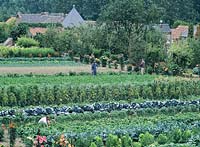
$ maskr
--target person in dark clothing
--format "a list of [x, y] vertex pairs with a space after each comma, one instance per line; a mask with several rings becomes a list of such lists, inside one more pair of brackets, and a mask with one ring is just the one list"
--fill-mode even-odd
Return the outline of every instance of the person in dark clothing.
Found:
[[142, 76], [145, 72], [145, 62], [143, 58], [140, 64], [141, 72]]
[[92, 75], [96, 75], [97, 73], [97, 63], [94, 61], [91, 66], [92, 74]]

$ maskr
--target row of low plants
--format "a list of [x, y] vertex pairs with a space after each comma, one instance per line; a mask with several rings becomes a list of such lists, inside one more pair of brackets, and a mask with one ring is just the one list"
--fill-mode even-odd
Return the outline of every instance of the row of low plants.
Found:
[[155, 76], [147, 75], [138, 75], [132, 74], [112, 73], [114, 72], [98, 74], [99, 75], [94, 77], [90, 75], [92, 74], [90, 73], [85, 73], [83, 72], [79, 73], [71, 72], [69, 73], [70, 77], [66, 74], [60, 73], [56, 75], [38, 75], [30, 74], [24, 75], [14, 74], [0, 75], [0, 84], [3, 85], [23, 85], [38, 84], [54, 84], [52, 85], [61, 84], [65, 84], [76, 85], [95, 84], [101, 85], [104, 84], [112, 84], [131, 83], [129, 84], [138, 83], [148, 83], [159, 77], [160, 76], [153, 75]]
[[[158, 109], [154, 108], [150, 109], [143, 109], [135, 111], [126, 111], [128, 112], [122, 111], [116, 111], [111, 113], [105, 112], [92, 113], [78, 114], [80, 115], [73, 114], [65, 116], [51, 116], [52, 124], [50, 128], [43, 128], [41, 131], [43, 135], [49, 136], [50, 141], [56, 137], [51, 135], [60, 132], [65, 132], [67, 137], [74, 138], [80, 137], [86, 135], [86, 136], [90, 135], [94, 136], [99, 134], [103, 137], [101, 132], [103, 129], [104, 137], [106, 137], [108, 133], [113, 133], [119, 135], [119, 134], [123, 135], [125, 133], [129, 132], [129, 134], [132, 134], [132, 137], [137, 139], [139, 133], [151, 130], [150, 132], [156, 136], [159, 131], [160, 133], [167, 132], [167, 129], [172, 129], [174, 124], [179, 125], [182, 130], [186, 128], [191, 129], [190, 126], [195, 127], [199, 127], [199, 110], [200, 110], [198, 105], [192, 105], [188, 106], [176, 107]], [[17, 116], [17, 117], [12, 118], [13, 121], [18, 123], [17, 126], [19, 126], [18, 131], [23, 137], [32, 136], [36, 133], [38, 127], [37, 121], [42, 117], [38, 116], [30, 117]], [[11, 118], [9, 117], [0, 118], [2, 123], [7, 124], [10, 122]], [[185, 112], [193, 112], [191, 113], [183, 113]], [[183, 114], [176, 114], [180, 112]], [[156, 114], [156, 116], [151, 116]], [[165, 131], [162, 129], [166, 129]], [[156, 126], [159, 125], [160, 127]]]
[[18, 62], [22, 61], [27, 62], [42, 61], [71, 61], [70, 58], [66, 57], [40, 57], [42, 58], [36, 57], [32, 58], [18, 57], [14, 57], [12, 58], [0, 58], [0, 61], [3, 62], [11, 62], [9, 63], [14, 62]]
[[[66, 147], [71, 146], [72, 144], [76, 147], [105, 147], [103, 146], [110, 147], [145, 147], [149, 146], [160, 147], [160, 145], [164, 145], [169, 146], [168, 142], [169, 143], [174, 143], [170, 145], [172, 145], [182, 147], [180, 146], [189, 147], [195, 147], [196, 143], [197, 145], [200, 144], [195, 142], [193, 143], [187, 143], [191, 137], [193, 133], [189, 130], [183, 131], [179, 129], [176, 130], [169, 133], [171, 134], [160, 134], [156, 137], [148, 132], [140, 134], [139, 139], [137, 140], [132, 140], [130, 136], [126, 134], [120, 136], [109, 134], [109, 135], [105, 141], [101, 137], [97, 136], [93, 138], [92, 137], [88, 139], [89, 138], [68, 139], [63, 135], [59, 136], [54, 143], [49, 143], [46, 140], [41, 143], [37, 143], [40, 144], [46, 145], [48, 144], [48, 146], [61, 147], [59, 146]], [[28, 145], [33, 145], [31, 140], [27, 140]]]
[[[73, 121], [65, 120], [64, 118], [60, 117], [56, 120], [56, 124], [52, 124], [49, 128], [41, 128], [37, 123], [27, 123], [30, 125], [24, 125], [18, 128], [18, 134], [26, 138], [28, 136], [33, 136], [37, 132], [36, 128], [40, 127], [41, 133], [47, 137], [49, 143], [54, 142], [57, 136], [64, 133], [67, 138], [77, 140], [81, 139], [86, 140], [82, 142], [86, 142], [93, 137], [98, 135], [105, 140], [108, 138], [108, 134], [114, 134], [120, 136], [125, 134], [129, 134], [132, 140], [138, 141], [141, 133], [149, 132], [157, 138], [160, 134], [169, 134], [168, 138], [169, 137], [165, 143], [173, 142], [176, 143], [184, 143], [188, 142], [189, 136], [187, 139], [183, 139], [182, 134], [183, 136], [188, 129], [191, 138], [191, 130], [194, 134], [194, 135], [198, 134], [198, 128], [200, 124], [199, 119], [199, 113], [185, 113], [172, 116], [159, 115], [151, 117], [139, 117], [133, 116], [122, 119], [110, 118], [104, 118], [99, 120], [77, 121]], [[173, 141], [169, 139], [174, 137], [171, 136], [176, 136]], [[82, 146], [88, 146], [83, 144], [82, 144]], [[173, 135], [174, 132], [177, 135]]]
[[54, 50], [50, 48], [42, 48], [36, 47], [26, 48], [16, 47], [12, 47], [0, 46], [0, 57], [47, 57], [56, 56], [56, 54]]
[[15, 62], [11, 61], [2, 61], [0, 62], [0, 66], [5, 67], [18, 67], [31, 66], [35, 66], [33, 67], [38, 66], [83, 66], [83, 64], [74, 62], [72, 61], [61, 61], [57, 60], [59, 61], [55, 60], [47, 60], [45, 61], [19, 61]]
[[0, 86], [0, 106], [20, 106], [37, 105], [41, 105], [58, 104], [77, 103], [90, 102], [88, 103], [103, 101], [120, 101], [118, 100], [132, 101], [139, 98], [146, 99], [160, 99], [158, 100], [165, 99], [177, 99], [192, 96], [196, 96], [200, 95], [200, 80], [176, 80], [174, 81], [155, 81], [151, 83], [135, 84], [105, 84], [97, 85], [93, 84], [89, 85], [83, 85], [57, 84], [53, 85], [43, 84], [37, 85], [33, 84], [27, 85], [16, 85]]
[[[86, 111], [82, 113], [80, 113], [79, 109], [76, 108], [78, 107], [73, 107], [75, 108], [70, 110], [70, 109], [66, 110], [66, 107], [60, 107], [52, 106], [52, 108], [48, 107], [45, 109], [41, 108], [41, 107], [21, 109], [12, 109], [8, 108], [1, 111], [0, 115], [4, 117], [0, 117], [0, 122], [7, 124], [11, 119], [16, 122], [24, 123], [35, 122], [41, 118], [42, 116], [47, 115], [53, 119], [56, 115], [56, 119], [68, 121], [72, 121], [76, 120], [83, 121], [97, 120], [98, 119], [106, 118], [115, 119], [113, 118], [123, 119], [129, 116], [144, 116], [163, 115], [175, 115], [181, 112], [181, 113], [192, 112], [200, 112], [200, 106], [197, 104], [188, 104], [190, 105], [175, 106], [171, 106], [159, 108], [150, 108], [130, 109], [124, 109], [120, 110], [108, 111], [107, 109], [99, 111], [92, 112], [90, 111]], [[46, 111], [46, 113], [44, 112], [42, 111]]]
[[120, 103], [116, 102], [108, 103], [96, 103], [88, 105], [85, 104], [72, 106], [54, 106], [42, 107], [40, 106], [24, 108], [18, 109], [20, 108], [12, 109], [8, 109], [4, 108], [4, 110], [0, 111], [0, 116], [4, 117], [7, 116], [15, 117], [17, 115], [21, 115], [21, 113], [25, 116], [33, 116], [48, 115], [52, 115], [54, 114], [59, 115], [63, 114], [66, 115], [74, 113], [72, 114], [86, 113], [90, 112], [91, 113], [100, 112], [104, 112], [121, 111], [128, 110], [132, 111], [136, 113], [140, 113], [139, 112], [138, 110], [142, 110], [145, 112], [144, 113], [149, 111], [150, 112], [155, 113], [154, 108], [157, 112], [157, 109], [161, 109], [162, 111], [166, 111], [170, 110], [171, 107], [173, 107], [175, 113], [176, 110], [182, 110], [183, 107], [186, 111], [189, 108], [193, 107], [192, 110], [196, 112], [197, 111], [198, 111], [200, 100], [184, 101], [171, 100], [169, 101], [151, 101], [140, 103]]

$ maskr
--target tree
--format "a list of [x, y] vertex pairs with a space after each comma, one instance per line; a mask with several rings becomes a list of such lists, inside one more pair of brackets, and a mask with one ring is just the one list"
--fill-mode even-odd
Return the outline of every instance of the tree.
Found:
[[13, 39], [14, 40], [16, 41], [18, 37], [27, 35], [28, 30], [28, 26], [24, 24], [20, 24], [14, 27], [13, 28], [11, 31], [10, 35]]
[[200, 51], [200, 38], [196, 39], [190, 39], [189, 42], [189, 46], [192, 50], [194, 54], [193, 53], [193, 58], [191, 66], [194, 67], [198, 64], [200, 64], [200, 57], [199, 59]]
[[152, 23], [154, 20], [155, 22], [154, 18], [157, 18], [157, 14], [158, 10], [156, 6], [151, 3], [144, 0], [115, 0], [110, 2], [102, 13], [100, 20], [101, 21], [111, 28], [111, 30], [114, 30], [119, 38], [119, 42], [116, 43], [121, 44], [124, 53], [129, 55], [129, 61], [132, 63], [137, 63], [141, 57], [142, 58], [145, 54], [146, 46], [146, 44], [144, 40], [144, 36], [146, 29], [146, 24]]
[[175, 43], [170, 47], [169, 52], [170, 55], [169, 60], [170, 61], [178, 65], [184, 69], [185, 68], [189, 66], [191, 66], [193, 60], [194, 54], [193, 50], [192, 49], [189, 45], [188, 41], [180, 41], [182, 42]]
[[0, 23], [0, 41], [1, 43], [5, 41], [8, 37], [8, 32], [6, 31], [7, 25], [4, 23]]
[[136, 65], [140, 62], [142, 58], [145, 58], [146, 54], [147, 46], [146, 41], [145, 43], [144, 39], [142, 35], [141, 36], [133, 34], [130, 39], [129, 48], [129, 61], [131, 64], [135, 64]]

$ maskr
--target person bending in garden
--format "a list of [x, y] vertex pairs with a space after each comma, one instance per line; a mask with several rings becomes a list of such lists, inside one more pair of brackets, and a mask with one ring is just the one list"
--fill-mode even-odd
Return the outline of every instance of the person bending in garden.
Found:
[[42, 117], [38, 122], [38, 123], [47, 125], [48, 127], [50, 124], [50, 120], [48, 116], [44, 116], [46, 117]]
[[141, 72], [142, 76], [145, 72], [145, 62], [143, 58], [140, 64]]
[[94, 61], [91, 66], [92, 74], [92, 75], [96, 75], [97, 73], [97, 63]]

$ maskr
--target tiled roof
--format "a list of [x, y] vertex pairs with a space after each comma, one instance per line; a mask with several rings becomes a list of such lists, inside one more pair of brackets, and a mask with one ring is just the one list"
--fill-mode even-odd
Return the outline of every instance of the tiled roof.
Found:
[[34, 36], [37, 35], [39, 33], [44, 34], [47, 30], [47, 28], [36, 27], [34, 28], [30, 28], [29, 31], [33, 37]]
[[172, 40], [176, 40], [181, 38], [182, 37], [186, 38], [187, 36], [188, 38], [189, 28], [188, 26], [183, 26], [181, 25], [179, 26], [175, 29], [170, 30], [172, 31]]
[[63, 15], [57, 14], [59, 15], [45, 13], [37, 14], [22, 14], [18, 13], [18, 18], [21, 23], [62, 23], [62, 22], [64, 19], [64, 13]]
[[76, 9], [74, 5], [73, 8], [70, 12], [65, 18], [63, 22], [64, 23], [62, 23], [65, 28], [70, 27], [76, 27], [81, 25], [85, 23], [84, 19], [82, 18]]

